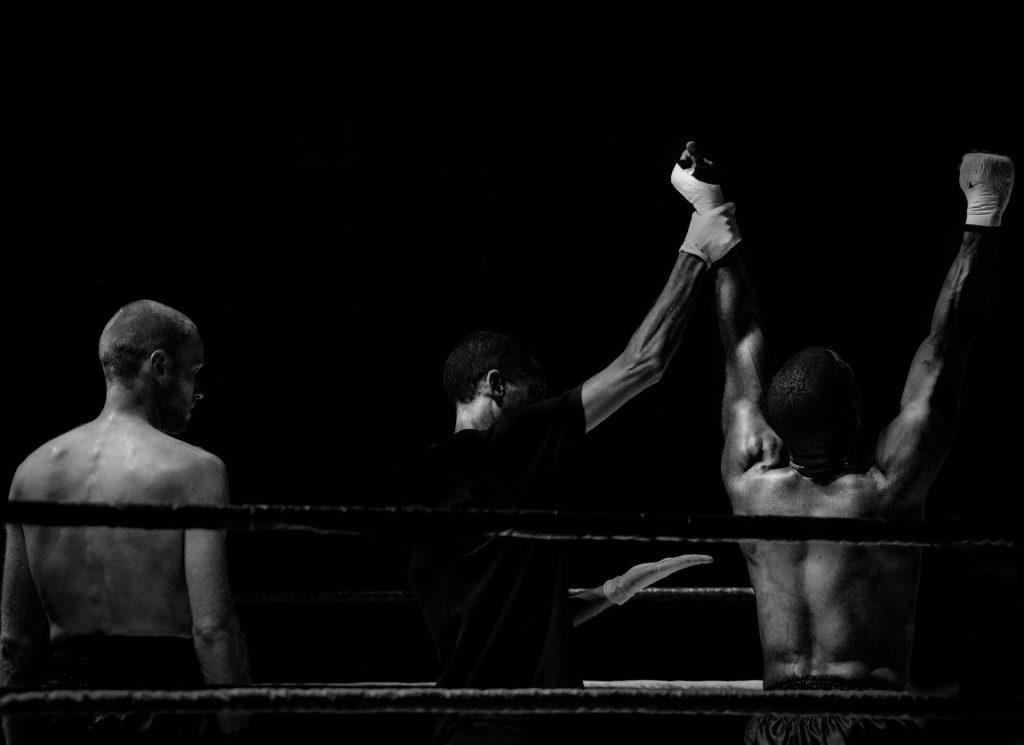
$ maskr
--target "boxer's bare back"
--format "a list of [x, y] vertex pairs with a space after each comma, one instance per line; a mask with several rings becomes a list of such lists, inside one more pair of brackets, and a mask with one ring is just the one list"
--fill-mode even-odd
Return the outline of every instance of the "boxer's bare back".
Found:
[[[875, 680], [887, 686], [904, 686], [912, 646], [914, 610], [922, 550], [915, 548], [868, 546], [828, 542], [778, 542], [754, 541], [741, 544], [755, 591], [764, 662], [764, 679], [766, 687], [790, 679], [811, 676], [830, 676], [850, 680]], [[860, 474], [846, 474], [823, 486], [787, 468], [754, 469], [726, 485], [736, 514], [862, 518], [882, 517], [891, 519], [921, 517], [917, 509], [897, 506], [897, 500], [886, 500], [883, 480], [877, 471]]]
[[[199, 566], [194, 554], [203, 550], [209, 531], [157, 530], [99, 527], [23, 526], [25, 553], [50, 624], [51, 639], [94, 634], [140, 636], [192, 636], [192, 614], [189, 595], [211, 591], [209, 578], [190, 576], [189, 566]], [[226, 478], [223, 464], [217, 457], [163, 433], [139, 418], [114, 413], [72, 430], [41, 446], [24, 461], [14, 478], [11, 500], [58, 502], [178, 504], [226, 504]]]
[[[948, 272], [933, 313], [931, 329], [914, 356], [900, 402], [900, 412], [878, 438], [872, 465], [866, 470], [855, 468], [851, 456], [859, 424], [859, 394], [848, 366], [832, 351], [813, 347], [795, 356], [797, 375], [770, 392], [766, 353], [753, 286], [739, 250], [716, 268], [716, 302], [727, 370], [722, 419], [725, 442], [720, 468], [735, 514], [921, 520], [926, 496], [953, 442], [965, 365], [975, 333], [988, 308], [995, 277], [996, 230], [1012, 189], [1013, 165], [1007, 157], [985, 153], [969, 153], [961, 162], [960, 183], [969, 204], [960, 251]], [[741, 545], [756, 594], [766, 687], [806, 678], [840, 679], [864, 687], [905, 688], [913, 639], [913, 624], [921, 560], [921, 549], [831, 542], [751, 542]], [[826, 370], [830, 393], [817, 400], [808, 391], [814, 365]], [[775, 431], [762, 407], [776, 390], [776, 417], [790, 432]], [[720, 192], [691, 179], [687, 186], [701, 191], [687, 198], [696, 205], [707, 194], [721, 199]], [[701, 152], [689, 143], [684, 160], [702, 166]], [[791, 394], [822, 402], [813, 412]]]

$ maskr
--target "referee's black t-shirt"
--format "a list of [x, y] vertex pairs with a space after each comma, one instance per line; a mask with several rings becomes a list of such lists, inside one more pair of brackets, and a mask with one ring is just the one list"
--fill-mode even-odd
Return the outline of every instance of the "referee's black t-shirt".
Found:
[[[572, 625], [568, 604], [563, 547], [547, 542], [464, 535], [445, 541], [416, 541], [411, 548], [409, 578], [437, 647], [442, 668], [437, 684], [444, 687], [579, 687], [583, 684], [572, 662], [568, 644]], [[544, 400], [503, 417], [487, 430], [463, 430], [429, 449], [414, 469], [409, 484], [409, 503], [422, 506], [498, 509], [554, 509], [565, 505], [568, 496], [561, 477], [569, 461], [576, 455], [586, 433], [580, 386], [556, 398]], [[480, 735], [491, 723], [477, 717], [460, 719], [461, 725]], [[446, 717], [437, 730], [438, 742], [454, 736], [455, 717]], [[512, 730], [507, 731], [509, 743], [521, 741]]]

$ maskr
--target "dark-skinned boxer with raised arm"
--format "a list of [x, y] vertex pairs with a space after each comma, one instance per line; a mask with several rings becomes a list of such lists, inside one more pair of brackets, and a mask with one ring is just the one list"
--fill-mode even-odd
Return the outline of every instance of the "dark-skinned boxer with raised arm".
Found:
[[[895, 420], [879, 435], [872, 464], [864, 470], [856, 466], [854, 445], [860, 423], [860, 395], [851, 369], [834, 351], [816, 346], [800, 351], [770, 378], [755, 294], [739, 250], [714, 267], [715, 297], [726, 371], [722, 418], [725, 443], [720, 466], [734, 514], [865, 518], [922, 519], [927, 492], [950, 449], [957, 424], [961, 385], [971, 344], [994, 288], [998, 227], [1012, 188], [1013, 166], [1008, 157], [971, 152], [962, 158], [959, 181], [969, 203], [960, 251], [947, 274], [933, 312], [931, 329], [914, 356]], [[751, 541], [741, 544], [756, 596], [766, 689], [906, 690], [921, 559], [921, 549], [836, 543]], [[921, 741], [922, 734], [912, 722], [836, 716], [820, 717], [762, 716], [749, 721], [747, 743], [904, 743]], [[692, 157], [700, 163], [705, 158], [691, 142]]]

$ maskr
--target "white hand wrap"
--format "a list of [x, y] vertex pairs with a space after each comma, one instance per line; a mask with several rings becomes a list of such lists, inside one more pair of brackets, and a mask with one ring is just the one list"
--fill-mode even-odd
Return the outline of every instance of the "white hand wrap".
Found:
[[714, 184], [710, 184], [696, 179], [693, 175], [695, 167], [685, 168], [676, 163], [671, 176], [671, 181], [676, 190], [693, 205], [698, 215], [704, 214], [724, 204], [725, 202], [721, 186]]
[[603, 586], [603, 590], [606, 597], [610, 602], [617, 605], [621, 605], [628, 601], [634, 594], [629, 592], [620, 584], [620, 578], [616, 577], [605, 582]]
[[695, 212], [692, 216], [685, 240], [679, 250], [696, 255], [703, 259], [709, 267], [728, 253], [741, 239], [735, 216], [735, 204], [730, 201], [702, 214]]
[[1001, 216], [1009, 201], [1013, 186], [1014, 176], [1014, 167], [1011, 159], [1005, 156], [987, 153], [968, 153], [963, 156], [960, 168], [959, 184], [967, 199], [967, 210], [965, 223], [969, 225], [995, 227], [1001, 225]]
[[665, 558], [657, 562], [641, 564], [633, 567], [624, 574], [606, 581], [603, 586], [603, 591], [609, 602], [618, 605], [624, 604], [638, 592], [652, 584], [682, 569], [701, 564], [713, 562], [712, 557], [705, 555], [688, 555]]

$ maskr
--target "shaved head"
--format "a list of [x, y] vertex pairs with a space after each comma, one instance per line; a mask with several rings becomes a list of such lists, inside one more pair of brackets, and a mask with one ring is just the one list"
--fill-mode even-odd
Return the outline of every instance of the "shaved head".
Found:
[[153, 351], [160, 349], [172, 354], [188, 340], [198, 340], [198, 328], [187, 316], [168, 306], [152, 300], [139, 300], [122, 307], [106, 325], [99, 340], [99, 357], [107, 380], [129, 381], [137, 375], [143, 363]]
[[799, 352], [787, 361], [773, 378], [765, 396], [765, 415], [768, 422], [784, 441], [794, 461], [814, 468], [851, 456], [860, 425], [860, 394], [851, 367], [833, 351], [823, 347], [810, 347]]

